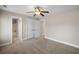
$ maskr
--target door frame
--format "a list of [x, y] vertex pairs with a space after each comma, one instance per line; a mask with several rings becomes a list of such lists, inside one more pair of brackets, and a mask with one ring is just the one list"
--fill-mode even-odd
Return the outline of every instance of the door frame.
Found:
[[11, 34], [12, 38], [11, 36], [11, 42], [13, 42], [13, 18], [18, 19], [18, 23], [20, 20], [21, 24], [21, 26], [20, 30], [21, 28], [21, 33], [20, 40], [22, 40], [22, 17], [12, 16], [11, 17]]

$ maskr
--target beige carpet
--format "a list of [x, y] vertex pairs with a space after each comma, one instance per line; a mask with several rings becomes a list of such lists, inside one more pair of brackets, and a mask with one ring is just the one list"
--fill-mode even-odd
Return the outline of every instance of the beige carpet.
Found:
[[19, 40], [14, 41], [11, 45], [8, 45], [4, 47], [0, 47], [0, 53], [4, 53], [5, 55], [5, 53], [10, 54], [78, 54], [79, 53], [79, 49], [72, 47], [59, 43], [46, 39], [42, 38], [38, 38], [34, 39], [30, 39], [22, 41], [17, 41]]

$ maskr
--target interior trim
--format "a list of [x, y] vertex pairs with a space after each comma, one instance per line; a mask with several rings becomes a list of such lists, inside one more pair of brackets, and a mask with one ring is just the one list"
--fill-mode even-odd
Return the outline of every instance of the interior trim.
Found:
[[11, 44], [12, 44], [12, 42], [8, 42], [6, 43], [0, 44], [0, 47], [5, 46]]
[[79, 48], [79, 46], [77, 45], [66, 42], [54, 39], [50, 37], [45, 36], [46, 39], [53, 40], [53, 41], [61, 43], [67, 45], [77, 48]]

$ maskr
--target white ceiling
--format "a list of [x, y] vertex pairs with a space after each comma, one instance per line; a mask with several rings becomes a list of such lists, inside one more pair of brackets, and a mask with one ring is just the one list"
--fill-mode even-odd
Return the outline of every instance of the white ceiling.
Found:
[[[33, 7], [34, 9], [35, 5], [7, 5], [7, 8], [6, 8], [1, 5], [0, 4], [0, 8], [4, 10], [17, 13], [26, 15], [31, 16], [33, 16], [34, 13], [27, 13], [25, 12], [33, 11]], [[64, 12], [75, 8], [79, 8], [79, 6], [77, 5], [40, 5], [41, 8], [44, 9], [48, 10], [50, 13], [48, 14], [58, 13], [60, 12]], [[45, 15], [49, 15], [47, 14], [45, 14]]]

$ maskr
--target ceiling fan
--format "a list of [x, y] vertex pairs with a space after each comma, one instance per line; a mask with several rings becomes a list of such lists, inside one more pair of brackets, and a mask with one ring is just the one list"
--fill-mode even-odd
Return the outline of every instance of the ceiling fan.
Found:
[[7, 6], [8, 5], [4, 5], [2, 6], [6, 8]]
[[50, 12], [46, 10], [42, 10], [41, 7], [38, 6], [34, 8], [34, 11], [25, 12], [28, 13], [35, 13], [34, 16], [39, 15], [44, 16], [43, 12], [44, 13], [48, 13]]

